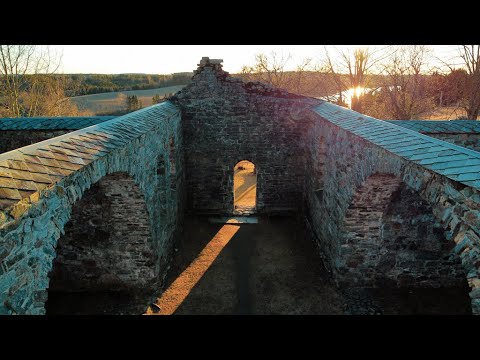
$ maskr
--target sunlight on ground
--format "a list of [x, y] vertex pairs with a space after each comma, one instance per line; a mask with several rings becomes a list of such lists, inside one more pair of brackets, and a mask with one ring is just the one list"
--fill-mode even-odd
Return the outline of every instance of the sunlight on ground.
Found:
[[160, 310], [155, 313], [150, 306], [144, 315], [172, 315], [184, 301], [194, 287], [210, 267], [220, 253], [241, 227], [236, 225], [224, 225], [195, 259], [180, 275], [169, 287], [155, 303]]

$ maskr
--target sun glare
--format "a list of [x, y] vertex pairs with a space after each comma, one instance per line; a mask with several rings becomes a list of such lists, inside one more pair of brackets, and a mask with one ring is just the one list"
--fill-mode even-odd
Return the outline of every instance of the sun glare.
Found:
[[365, 92], [365, 88], [360, 86], [353, 89], [353, 96], [359, 97], [363, 95]]
[[345, 102], [351, 109], [352, 102], [352, 100], [354, 97], [358, 98], [365, 94], [366, 90], [364, 87], [358, 86], [358, 87], [347, 89], [349, 90], [345, 91]]

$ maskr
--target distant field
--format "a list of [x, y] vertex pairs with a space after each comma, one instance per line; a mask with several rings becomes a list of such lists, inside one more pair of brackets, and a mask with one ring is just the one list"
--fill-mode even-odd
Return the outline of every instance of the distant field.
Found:
[[144, 107], [152, 105], [152, 97], [157, 94], [158, 94], [162, 97], [167, 94], [174, 93], [182, 89], [186, 85], [179, 85], [177, 86], [173, 86], [154, 89], [142, 90], [136, 90], [116, 92], [103, 93], [79, 96], [70, 98], [72, 102], [76, 104], [80, 110], [90, 110], [96, 115], [115, 112], [123, 110], [126, 108], [126, 96], [136, 95]]

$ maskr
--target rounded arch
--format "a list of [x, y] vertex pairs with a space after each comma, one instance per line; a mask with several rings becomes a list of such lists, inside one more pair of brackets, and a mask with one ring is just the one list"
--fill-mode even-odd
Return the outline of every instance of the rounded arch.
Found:
[[240, 160], [234, 165], [233, 172], [233, 203], [234, 213], [241, 214], [249, 214], [255, 212], [257, 208], [257, 167], [252, 161], [246, 160]]
[[456, 287], [467, 288], [466, 276], [459, 258], [450, 256], [454, 243], [447, 238], [429, 203], [423, 199], [417, 191], [407, 186], [400, 177], [391, 174], [375, 173], [367, 178], [357, 189], [345, 214], [342, 232], [343, 233], [341, 281], [355, 286], [374, 287]]
[[156, 257], [153, 249], [152, 234], [148, 212], [144, 197], [139, 187], [131, 176], [125, 172], [116, 172], [105, 176], [86, 190], [82, 198], [73, 203], [70, 220], [65, 225], [63, 234], [57, 242], [56, 255], [49, 277], [48, 297], [52, 300], [46, 303], [47, 313], [53, 309], [55, 296], [63, 293], [106, 291], [127, 291], [148, 290], [156, 281]]

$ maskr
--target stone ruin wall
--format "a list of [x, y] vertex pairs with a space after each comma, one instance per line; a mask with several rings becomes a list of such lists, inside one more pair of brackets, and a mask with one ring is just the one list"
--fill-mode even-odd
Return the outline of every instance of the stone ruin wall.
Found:
[[306, 156], [305, 139], [312, 121], [305, 110], [320, 102], [318, 100], [302, 97], [259, 83], [245, 83], [222, 70], [221, 60], [212, 60], [204, 58], [195, 73], [191, 84], [175, 95], [172, 100], [182, 108], [182, 114], [185, 151], [187, 206], [190, 211], [231, 214], [233, 210], [233, 168], [241, 160], [249, 160], [255, 164], [257, 172], [257, 209], [259, 213], [271, 213], [298, 210], [303, 206], [303, 191], [306, 172]]
[[[368, 141], [346, 131], [319, 117], [310, 133], [308, 144], [309, 152], [306, 183], [307, 216], [314, 232], [325, 263], [339, 285], [358, 286], [410, 286], [418, 281], [425, 286], [460, 286], [466, 279], [471, 289], [473, 313], [480, 313], [480, 283], [478, 271], [478, 247], [480, 243], [480, 212], [480, 196], [477, 191], [431, 172], [420, 166], [392, 154]], [[397, 192], [403, 192], [405, 202], [397, 201], [402, 198], [392, 196], [381, 212], [384, 219], [380, 225], [377, 219], [374, 224], [367, 221], [356, 225], [350, 207], [357, 192], [368, 178], [376, 174], [389, 174], [405, 185], [398, 187]], [[348, 237], [355, 231], [366, 233], [373, 229], [377, 235], [380, 226], [386, 239], [396, 236], [390, 243], [384, 241], [367, 243], [349, 241]], [[416, 220], [416, 226], [403, 227], [404, 234], [398, 234], [399, 222]], [[407, 212], [413, 198], [417, 199], [419, 212]], [[397, 254], [401, 259], [390, 257], [396, 253], [392, 249], [403, 244], [405, 248], [403, 254]], [[385, 188], [385, 184], [377, 184], [376, 193]], [[389, 276], [383, 276], [386, 268], [391, 272]], [[424, 273], [430, 273], [432, 277], [426, 277]], [[461, 259], [462, 266], [457, 265]], [[415, 192], [412, 198], [411, 190]]]
[[[108, 127], [112, 133], [119, 132], [126, 139], [123, 145], [112, 150], [32, 197], [20, 202], [9, 211], [9, 218], [0, 217], [0, 314], [44, 314], [51, 276], [61, 278], [56, 290], [66, 290], [60, 274], [51, 273], [53, 261], [59, 255], [58, 260], [70, 270], [66, 280], [74, 285], [72, 290], [85, 288], [101, 270], [112, 270], [119, 266], [130, 266], [129, 274], [116, 273], [115, 277], [106, 276], [102, 280], [104, 285], [113, 284], [130, 287], [137, 277], [152, 271], [152, 261], [156, 280], [161, 283], [166, 273], [173, 249], [173, 242], [180, 227], [184, 212], [184, 168], [180, 112], [167, 102], [120, 118]], [[136, 124], [141, 124], [141, 128], [145, 128], [144, 118], [151, 122], [152, 117], [158, 119], [156, 126], [138, 137], [127, 137], [125, 131]], [[121, 241], [108, 238], [106, 242], [95, 244], [95, 229], [99, 232], [119, 232], [113, 236]], [[130, 247], [134, 252], [131, 257], [117, 257], [114, 253]], [[131, 187], [134, 191], [127, 196], [114, 197], [124, 187]], [[121, 239], [121, 232], [130, 232], [129, 225], [136, 228], [131, 237]], [[141, 232], [141, 246], [127, 245], [125, 241], [136, 241]], [[77, 239], [83, 236], [85, 231], [91, 232], [86, 244]], [[74, 258], [69, 250], [85, 246]], [[103, 128], [101, 124], [90, 131], [94, 134]], [[147, 219], [151, 236], [145, 237]], [[81, 275], [88, 275], [89, 279], [81, 279]], [[72, 265], [88, 267], [82, 269]], [[76, 228], [80, 221], [82, 228]], [[110, 202], [104, 198], [111, 196]], [[61, 249], [57, 255], [57, 245]], [[82, 207], [82, 203], [91, 205]]]
[[50, 279], [49, 291], [61, 291], [65, 292], [107, 290], [119, 291], [126, 289], [146, 289], [153, 285], [150, 281], [155, 282], [155, 263], [156, 257], [152, 249], [152, 238], [147, 208], [142, 192], [127, 173], [120, 172], [108, 175], [92, 186], [73, 206], [71, 219], [65, 226], [65, 234], [59, 239], [56, 249], [57, 254]]

